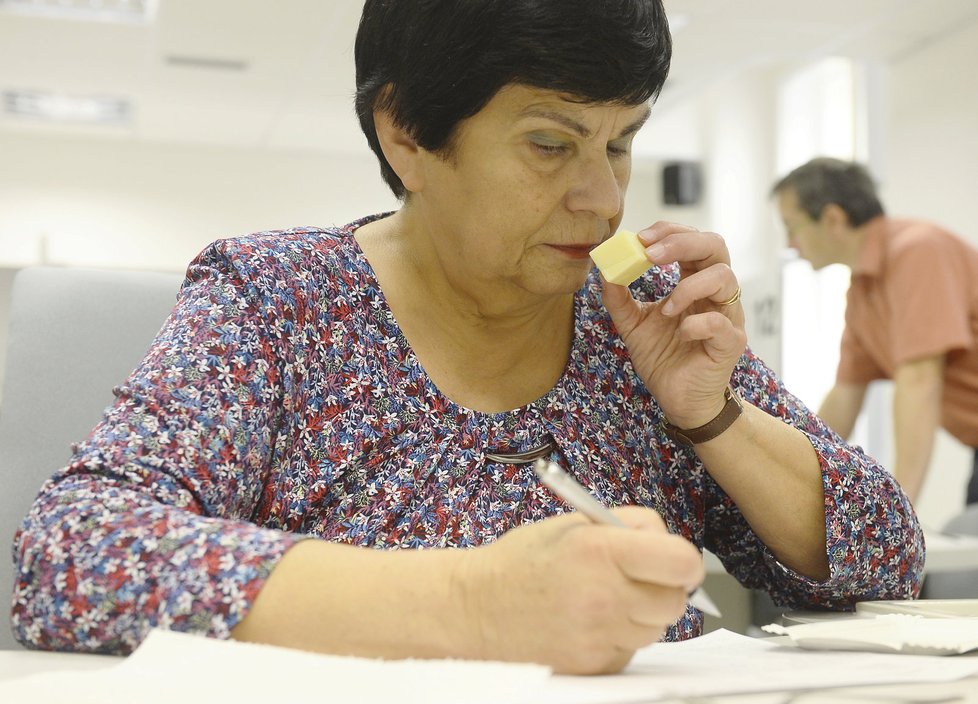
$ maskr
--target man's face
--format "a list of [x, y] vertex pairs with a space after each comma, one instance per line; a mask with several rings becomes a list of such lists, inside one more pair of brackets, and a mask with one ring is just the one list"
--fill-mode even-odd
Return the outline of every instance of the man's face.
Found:
[[797, 250], [800, 256], [805, 259], [817, 270], [837, 261], [832, 239], [822, 221], [813, 219], [800, 206], [798, 196], [794, 189], [786, 188], [778, 194], [778, 207], [786, 230], [789, 246]]

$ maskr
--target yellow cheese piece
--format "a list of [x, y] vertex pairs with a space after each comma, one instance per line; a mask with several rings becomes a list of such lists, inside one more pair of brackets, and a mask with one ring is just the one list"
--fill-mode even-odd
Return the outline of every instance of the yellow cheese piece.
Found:
[[626, 286], [636, 279], [652, 266], [646, 255], [645, 250], [636, 233], [625, 230], [619, 230], [615, 235], [591, 250], [590, 255], [605, 279], [613, 283]]

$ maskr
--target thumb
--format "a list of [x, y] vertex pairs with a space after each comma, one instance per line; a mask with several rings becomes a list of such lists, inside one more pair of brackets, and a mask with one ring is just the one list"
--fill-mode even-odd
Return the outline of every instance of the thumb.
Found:
[[620, 335], [623, 335], [634, 326], [639, 315], [639, 304], [632, 296], [627, 287], [609, 282], [602, 275], [602, 302], [612, 319]]

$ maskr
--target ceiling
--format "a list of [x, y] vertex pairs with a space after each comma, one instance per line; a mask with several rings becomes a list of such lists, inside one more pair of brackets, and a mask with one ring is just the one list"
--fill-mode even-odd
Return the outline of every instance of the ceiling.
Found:
[[[133, 103], [132, 122], [125, 126], [81, 127], [0, 115], [0, 131], [84, 134], [159, 142], [195, 143], [219, 146], [359, 153], [364, 147], [352, 110], [353, 73], [352, 50], [361, 0], [158, 0], [156, 18], [148, 24], [123, 24], [25, 16], [0, 9], [0, 90], [31, 90], [73, 95], [127, 96]], [[673, 70], [657, 109], [666, 110], [722, 80], [757, 67], [783, 65], [836, 53], [892, 63], [978, 19], [976, 0], [825, 0], [810, 2], [778, 0], [664, 0], [676, 27]]]

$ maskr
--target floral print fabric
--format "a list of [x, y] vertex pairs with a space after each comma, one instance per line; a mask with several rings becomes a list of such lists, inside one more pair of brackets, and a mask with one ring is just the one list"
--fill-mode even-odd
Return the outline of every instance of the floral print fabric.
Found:
[[[458, 406], [434, 388], [400, 330], [352, 233], [366, 219], [342, 228], [277, 231], [216, 242], [191, 263], [176, 306], [140, 365], [116, 392], [117, 399], [65, 468], [46, 484], [16, 538], [14, 549], [19, 568], [12, 615], [17, 637], [32, 647], [119, 653], [133, 649], [153, 626], [225, 637], [244, 616], [279, 558], [294, 542], [308, 536], [381, 549], [482, 546], [514, 527], [569, 510], [537, 481], [530, 466], [488, 461], [486, 453], [523, 451], [550, 439], [556, 443], [555, 459], [606, 505], [640, 504], [657, 510], [672, 531], [715, 553], [744, 585], [768, 590], [777, 602], [791, 608], [847, 608], [857, 600], [910, 598], [918, 592], [923, 558], [922, 535], [911, 508], [889, 474], [859, 449], [845, 444], [784, 388], [778, 378], [748, 350], [736, 368], [731, 382], [743, 399], [807, 433], [821, 460], [831, 578], [816, 583], [782, 566], [756, 537], [734, 504], [712, 480], [691, 450], [671, 443], [661, 431], [662, 411], [632, 370], [626, 351], [601, 304], [596, 273], [576, 295], [576, 330], [569, 361], [561, 379], [545, 397], [508, 413], [486, 414]], [[635, 295], [656, 300], [674, 287], [676, 271], [654, 268], [632, 287]], [[666, 632], [668, 640], [699, 635], [703, 616], [692, 608]]]

